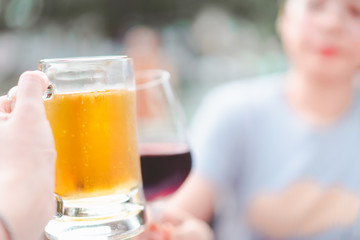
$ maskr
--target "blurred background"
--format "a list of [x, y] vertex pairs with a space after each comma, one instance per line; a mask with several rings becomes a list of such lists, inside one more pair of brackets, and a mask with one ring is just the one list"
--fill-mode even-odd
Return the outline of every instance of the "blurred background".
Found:
[[136, 69], [145, 69], [162, 68], [171, 72], [174, 85], [183, 103], [189, 121], [207, 91], [217, 85], [237, 79], [247, 79], [264, 74], [283, 71], [287, 64], [276, 31], [276, 19], [279, 8], [277, 0], [75, 0], [0, 0], [0, 95], [5, 94], [16, 82], [19, 76], [23, 71], [36, 69], [39, 59], [48, 58], [124, 54], [128, 55], [134, 59]]

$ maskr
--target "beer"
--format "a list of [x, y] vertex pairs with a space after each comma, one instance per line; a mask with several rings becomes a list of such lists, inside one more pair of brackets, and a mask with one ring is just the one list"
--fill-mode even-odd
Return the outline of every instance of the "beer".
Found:
[[99, 91], [55, 94], [51, 100], [45, 101], [47, 116], [53, 131], [57, 151], [56, 170], [56, 181], [55, 192], [65, 199], [74, 199], [115, 194], [125, 194], [139, 185], [140, 175], [139, 159], [137, 145], [135, 111], [135, 95], [134, 91], [126, 89]]

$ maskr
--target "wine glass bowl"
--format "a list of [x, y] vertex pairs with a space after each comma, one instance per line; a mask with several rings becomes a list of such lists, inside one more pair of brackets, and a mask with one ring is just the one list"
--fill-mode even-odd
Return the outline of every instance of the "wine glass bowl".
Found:
[[137, 121], [139, 141], [139, 148], [144, 190], [147, 201], [151, 201], [168, 196], [176, 191], [186, 179], [190, 172], [192, 163], [190, 150], [187, 137], [185, 120], [181, 105], [172, 87], [169, 72], [162, 70], [147, 70], [136, 73], [137, 113]]

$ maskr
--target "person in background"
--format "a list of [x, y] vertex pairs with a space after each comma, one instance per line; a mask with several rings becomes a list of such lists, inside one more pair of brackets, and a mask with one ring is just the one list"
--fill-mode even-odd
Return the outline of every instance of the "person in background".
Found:
[[240, 81], [227, 84], [209, 94], [195, 119], [191, 136], [195, 165], [191, 176], [178, 193], [166, 202], [160, 217], [153, 217], [151, 227], [139, 239], [173, 240], [177, 239], [211, 239], [211, 230], [207, 227], [192, 229], [187, 235], [179, 236], [178, 231], [190, 221], [197, 218], [198, 224], [212, 223], [216, 238], [220, 240], [245, 239], [257, 240], [272, 239], [305, 240], [360, 239], [360, 91], [357, 81], [360, 64], [360, 0], [286, 0], [278, 22], [279, 33], [291, 64], [287, 73], [267, 77], [249, 82]]
[[162, 38], [161, 34], [154, 29], [150, 27], [144, 26], [135, 26], [127, 31], [124, 37], [124, 49], [125, 53], [133, 59], [134, 63], [135, 74], [145, 70], [162, 69], [170, 72], [173, 85], [177, 86], [178, 76], [176, 65], [171, 57], [167, 55], [163, 48]]
[[56, 152], [53, 137], [50, 126], [46, 117], [42, 96], [48, 85], [47, 77], [42, 73], [38, 71], [26, 72], [19, 78], [17, 97], [15, 106], [12, 107], [6, 96], [0, 97], [0, 240], [38, 240], [42, 237], [44, 229], [49, 220], [55, 215], [54, 187], [55, 177], [55, 166]]

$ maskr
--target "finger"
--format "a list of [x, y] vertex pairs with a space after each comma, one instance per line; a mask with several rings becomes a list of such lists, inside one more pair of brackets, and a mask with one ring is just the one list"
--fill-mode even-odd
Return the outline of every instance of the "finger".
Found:
[[9, 103], [6, 96], [2, 96], [1, 98], [0, 96], [0, 121], [8, 120], [9, 116]]
[[176, 228], [172, 234], [170, 238], [172, 240], [184, 240], [182, 239], [191, 240], [210, 240], [214, 239], [213, 231], [211, 229], [206, 223], [193, 219], [194, 220], [189, 220], [185, 222], [181, 225]]
[[173, 224], [169, 223], [163, 223], [162, 227], [163, 229], [163, 233], [165, 237], [165, 239], [170, 240], [176, 228]]
[[135, 240], [168, 240], [161, 225], [156, 223], [148, 223], [144, 232], [136, 237]]
[[0, 121], [5, 121], [9, 119], [9, 114], [7, 113], [0, 112]]
[[159, 220], [163, 222], [168, 222], [175, 225], [175, 226], [183, 224], [185, 221], [192, 218], [192, 216], [188, 213], [182, 210], [174, 208], [169, 209], [165, 208], [159, 215]]
[[170, 238], [170, 234], [168, 229], [166, 226], [166, 224], [150, 224], [152, 225], [149, 229], [149, 233], [150, 239], [157, 240], [169, 240]]
[[0, 99], [0, 113], [9, 113], [9, 102], [6, 96], [1, 96]]
[[14, 117], [22, 121], [34, 121], [39, 120], [43, 117], [45, 117], [45, 112], [44, 105], [42, 97], [48, 85], [48, 80], [45, 74], [39, 71], [32, 71], [30, 72], [26, 72], [21, 75], [19, 79], [15, 106], [14, 113]]

